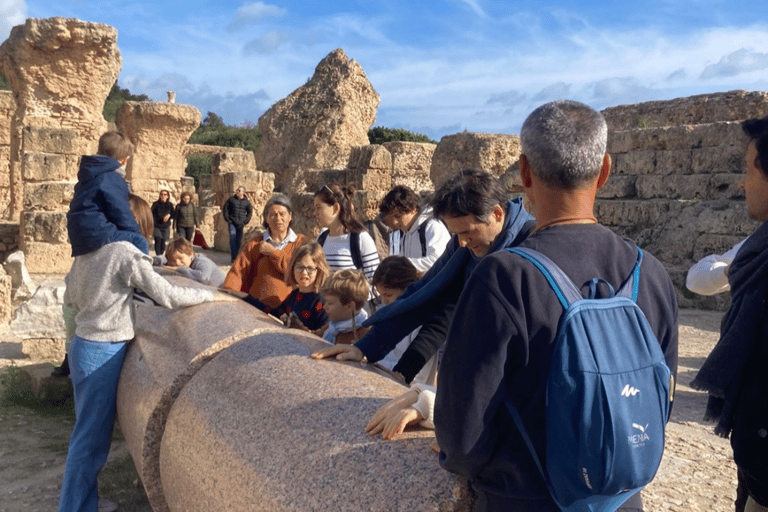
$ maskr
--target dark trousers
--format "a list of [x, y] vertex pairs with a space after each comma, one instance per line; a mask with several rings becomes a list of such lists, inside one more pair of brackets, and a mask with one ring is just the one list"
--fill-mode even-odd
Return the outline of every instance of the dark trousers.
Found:
[[230, 247], [231, 255], [231, 260], [234, 261], [237, 256], [239, 252], [243, 236], [244, 226], [231, 223], [228, 224], [229, 230]]
[[187, 239], [188, 241], [193, 242], [194, 237], [195, 233], [195, 226], [189, 227], [183, 227], [177, 226], [177, 233], [181, 236]]

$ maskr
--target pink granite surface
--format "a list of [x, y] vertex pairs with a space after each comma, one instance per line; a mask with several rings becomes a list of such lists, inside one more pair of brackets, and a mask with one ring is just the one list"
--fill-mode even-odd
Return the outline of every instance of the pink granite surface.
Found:
[[249, 337], [225, 349], [196, 372], [180, 392], [168, 416], [160, 450], [160, 473], [165, 498], [170, 509], [182, 511], [283, 510], [305, 511], [318, 510], [360, 511], [397, 510], [420, 511], [470, 510], [467, 482], [440, 469], [436, 454], [429, 448], [434, 432], [421, 429], [410, 432], [393, 442], [364, 434], [364, 426], [378, 407], [404, 390], [403, 386], [359, 363], [311, 360], [309, 353], [325, 343], [318, 338], [295, 331], [269, 332]]

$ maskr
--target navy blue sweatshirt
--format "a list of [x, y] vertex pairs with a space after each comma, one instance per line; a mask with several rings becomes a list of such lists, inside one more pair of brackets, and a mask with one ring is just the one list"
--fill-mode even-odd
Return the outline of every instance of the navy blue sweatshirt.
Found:
[[[527, 510], [525, 501], [542, 499], [547, 511], [547, 500], [551, 501], [551, 510], [558, 510], [504, 403], [505, 396], [509, 396], [519, 412], [541, 460], [545, 460], [545, 391], [556, 332], [563, 309], [542, 273], [526, 260], [504, 250], [489, 255], [478, 264], [460, 296], [449, 331], [439, 373], [435, 409], [436, 436], [441, 449], [440, 464], [449, 471], [468, 477], [476, 488], [501, 500], [508, 509]], [[549, 227], [529, 236], [520, 246], [533, 248], [547, 256], [578, 285], [599, 276], [617, 289], [629, 275], [636, 261], [636, 245], [599, 225], [576, 224]], [[661, 345], [668, 366], [676, 376], [678, 348], [677, 304], [673, 285], [665, 269], [654, 257], [646, 252], [641, 266], [638, 301]]]

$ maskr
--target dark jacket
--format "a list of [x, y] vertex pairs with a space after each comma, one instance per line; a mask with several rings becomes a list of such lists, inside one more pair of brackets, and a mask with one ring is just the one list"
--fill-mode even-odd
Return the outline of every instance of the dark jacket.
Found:
[[227, 223], [242, 226], [247, 224], [250, 222], [252, 215], [252, 207], [250, 202], [245, 196], [240, 200], [235, 194], [226, 201], [222, 211], [224, 219]]
[[[468, 477], [475, 488], [493, 497], [503, 510], [558, 510], [504, 402], [506, 396], [517, 408], [540, 459], [545, 461], [545, 395], [555, 338], [563, 309], [543, 274], [530, 262], [506, 251], [498, 251], [483, 258], [466, 284], [458, 303], [449, 331], [439, 372], [435, 408], [436, 437], [441, 450], [440, 463], [446, 470]], [[637, 247], [632, 241], [621, 238], [601, 225], [576, 224], [550, 227], [534, 233], [519, 245], [545, 253], [577, 286], [599, 276], [618, 290], [633, 269], [637, 256]], [[676, 375], [678, 334], [675, 289], [664, 267], [651, 254], [645, 253], [641, 267], [637, 301], [659, 342], [670, 370]], [[528, 507], [533, 499], [538, 508]]]
[[[173, 202], [157, 200], [152, 204], [151, 209], [153, 216], [154, 228], [170, 228], [173, 220], [174, 208]], [[168, 222], [163, 221], [164, 215], [169, 215]]]
[[141, 231], [129, 207], [128, 198], [129, 191], [120, 163], [113, 158], [101, 155], [82, 156], [78, 176], [78, 182], [75, 187], [74, 194], [67, 217], [67, 226], [73, 257], [89, 253], [116, 239], [117, 230], [136, 233], [141, 236]]
[[173, 217], [174, 227], [177, 228], [181, 227], [188, 228], [199, 226], [199, 223], [196, 208], [192, 202], [185, 205], [182, 201], [175, 208]]
[[[364, 326], [374, 325], [371, 330], [354, 345], [361, 350], [369, 361], [376, 362], [384, 357], [406, 336], [415, 329], [435, 318], [440, 317], [446, 330], [450, 318], [444, 314], [449, 305], [456, 303], [466, 280], [482, 258], [476, 256], [469, 249], [459, 246], [457, 237], [453, 236], [441, 256], [422, 278], [409, 286], [406, 290], [394, 303], [378, 311], [364, 322]], [[504, 248], [516, 246], [529, 235], [535, 224], [522, 205], [522, 198], [517, 198], [508, 203], [502, 232], [498, 235], [490, 249], [489, 254]]]

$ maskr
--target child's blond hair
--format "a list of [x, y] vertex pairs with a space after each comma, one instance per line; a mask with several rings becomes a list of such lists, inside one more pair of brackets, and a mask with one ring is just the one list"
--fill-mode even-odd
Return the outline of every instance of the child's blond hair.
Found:
[[100, 137], [98, 147], [97, 154], [111, 157], [119, 161], [131, 156], [134, 152], [135, 146], [123, 132], [117, 131], [107, 131]]
[[352, 301], [355, 302], [356, 312], [362, 309], [369, 296], [370, 291], [369, 286], [364, 274], [361, 270], [349, 269], [337, 271], [331, 274], [329, 278], [324, 282], [319, 292], [324, 296], [332, 295], [338, 297], [342, 305], [345, 305]]
[[289, 271], [285, 275], [284, 282], [289, 286], [294, 287], [298, 287], [298, 283], [295, 278], [294, 269], [296, 262], [306, 256], [310, 256], [317, 269], [313, 286], [315, 293], [319, 292], [321, 285], [328, 277], [330, 272], [322, 246], [315, 242], [311, 242], [300, 247], [295, 250], [288, 267]]
[[178, 237], [169, 243], [166, 249], [165, 254], [166, 259], [170, 261], [173, 259], [172, 256], [177, 253], [187, 254], [194, 257], [195, 253], [192, 243], [183, 237]]

